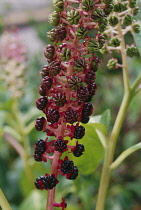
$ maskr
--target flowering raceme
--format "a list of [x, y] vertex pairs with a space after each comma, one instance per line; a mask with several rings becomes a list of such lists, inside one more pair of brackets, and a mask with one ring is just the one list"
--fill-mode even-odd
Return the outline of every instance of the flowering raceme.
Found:
[[[48, 37], [53, 44], [49, 44], [45, 47], [44, 54], [48, 64], [43, 67], [41, 71], [42, 79], [39, 89], [39, 93], [41, 97], [37, 99], [36, 104], [37, 108], [43, 111], [44, 116], [38, 117], [36, 120], [35, 126], [36, 130], [46, 132], [46, 136], [51, 136], [55, 139], [49, 142], [48, 137], [44, 140], [40, 139], [35, 143], [35, 150], [34, 157], [36, 161], [47, 161], [47, 159], [51, 159], [52, 163], [51, 162], [52, 167], [50, 175], [41, 176], [36, 179], [35, 184], [38, 189], [44, 189], [49, 190], [47, 209], [49, 210], [54, 209], [54, 206], [64, 209], [67, 205], [64, 198], [60, 204], [54, 201], [55, 187], [59, 182], [57, 178], [59, 173], [66, 177], [66, 179], [73, 180], [78, 176], [79, 171], [72, 161], [66, 155], [64, 159], [60, 159], [63, 152], [72, 152], [75, 157], [80, 157], [85, 152], [85, 148], [83, 144], [79, 143], [79, 139], [83, 138], [85, 131], [83, 124], [88, 123], [90, 114], [91, 116], [93, 109], [91, 102], [92, 97], [96, 94], [97, 88], [95, 81], [96, 79], [96, 71], [98, 70], [100, 63], [100, 59], [95, 55], [103, 46], [105, 42], [105, 37], [103, 34], [107, 25], [107, 16], [111, 13], [112, 9], [106, 1], [101, 4], [99, 0], [94, 2], [93, 0], [54, 0], [53, 3], [54, 10], [50, 17], [50, 23], [56, 27], [50, 30], [47, 34]], [[76, 141], [75, 146], [70, 146], [69, 143], [70, 140]], [[96, 32], [95, 37], [91, 37], [90, 31]]]

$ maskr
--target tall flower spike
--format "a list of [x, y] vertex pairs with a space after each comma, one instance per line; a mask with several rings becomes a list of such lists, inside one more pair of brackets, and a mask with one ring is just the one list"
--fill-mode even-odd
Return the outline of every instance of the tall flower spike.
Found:
[[[73, 161], [68, 159], [67, 154], [64, 160], [61, 159], [62, 153], [71, 152], [73, 153], [75, 157], [80, 157], [84, 152], [84, 145], [76, 143], [73, 149], [69, 144], [69, 140], [80, 141], [85, 134], [85, 127], [79, 124], [82, 123], [87, 124], [92, 113], [93, 107], [89, 102], [96, 93], [97, 87], [95, 82], [96, 78], [96, 72], [100, 65], [100, 59], [95, 55], [103, 46], [105, 42], [105, 36], [101, 33], [107, 28], [107, 14], [109, 11], [107, 3], [100, 4], [98, 0], [95, 4], [93, 0], [79, 0], [74, 6], [73, 1], [55, 0], [53, 2], [54, 12], [51, 14], [50, 19], [51, 24], [56, 27], [47, 32], [47, 35], [53, 43], [46, 46], [44, 50], [44, 55], [48, 62], [48, 65], [45, 64], [41, 71], [42, 79], [39, 91], [41, 97], [37, 100], [36, 105], [38, 109], [42, 110], [46, 117], [41, 117], [37, 118], [35, 125], [36, 130], [40, 131], [43, 130], [47, 136], [53, 136], [54, 140], [47, 142], [47, 140], [43, 140], [46, 144], [46, 150], [38, 148], [36, 143], [35, 148], [35, 153], [34, 157], [36, 161], [47, 161], [47, 159], [51, 159], [52, 163], [51, 175], [40, 176], [35, 182], [35, 186], [39, 189], [44, 189], [49, 190], [48, 197], [47, 209], [50, 210], [54, 207], [62, 207], [63, 210], [67, 206], [65, 200], [60, 203], [55, 203], [55, 188], [58, 182], [57, 179], [59, 173], [65, 176], [67, 180], [72, 180], [76, 179], [79, 173], [78, 167], [74, 165]], [[96, 36], [92, 38], [89, 32], [94, 29]], [[50, 153], [54, 153], [51, 157]]]

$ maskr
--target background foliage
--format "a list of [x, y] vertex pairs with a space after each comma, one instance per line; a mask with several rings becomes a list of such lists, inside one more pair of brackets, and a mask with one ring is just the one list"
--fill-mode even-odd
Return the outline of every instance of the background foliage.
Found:
[[[94, 108], [93, 119], [96, 124], [92, 124], [86, 125], [87, 135], [79, 142], [83, 142], [86, 148], [85, 154], [80, 158], [74, 158], [74, 162], [78, 167], [80, 172], [78, 178], [74, 181], [65, 180], [64, 177], [60, 177], [60, 182], [57, 186], [56, 200], [60, 201], [62, 197], [66, 197], [68, 205], [67, 210], [94, 210], [95, 203], [97, 195], [102, 164], [103, 152], [101, 144], [95, 131], [96, 126], [97, 127], [107, 132], [106, 127], [111, 127], [116, 116], [123, 94], [123, 89], [121, 75], [122, 74], [121, 69], [110, 71], [106, 69], [107, 60], [113, 56], [111, 55], [101, 56], [102, 61], [102, 65], [97, 77], [98, 92], [92, 101]], [[4, 81], [0, 80], [0, 186], [13, 209], [14, 210], [44, 210], [46, 203], [46, 191], [40, 191], [36, 190], [33, 184], [29, 185], [29, 178], [26, 172], [25, 167], [21, 158], [18, 154], [3, 136], [3, 132], [7, 132], [18, 141], [18, 135], [20, 135], [18, 125], [13, 115], [14, 114], [13, 106], [14, 102], [5, 86]], [[121, 166], [113, 172], [110, 187], [107, 203], [106, 210], [141, 210], [141, 192], [140, 188], [141, 184], [141, 158], [140, 151], [137, 151], [127, 158]], [[41, 113], [36, 109], [35, 104], [36, 99], [39, 98], [38, 89], [41, 79], [39, 72], [44, 64], [41, 59], [41, 54], [35, 54], [27, 63], [25, 94], [18, 102], [18, 106], [21, 122], [24, 122], [24, 128], [34, 121]], [[140, 127], [141, 123], [140, 95], [135, 97], [129, 108], [120, 136], [116, 153], [116, 157], [125, 149], [140, 141], [141, 131]], [[34, 144], [39, 138], [45, 138], [45, 134], [38, 132], [33, 128], [25, 137], [29, 139], [30, 153], [28, 157], [28, 162], [34, 183], [36, 177], [44, 174], [50, 170], [50, 163], [38, 163], [33, 160]], [[51, 26], [47, 22], [43, 23], [38, 23], [34, 21], [30, 21], [29, 26], [34, 27], [37, 31], [39, 38], [43, 41], [45, 46], [49, 41], [46, 37], [46, 32], [50, 30]], [[128, 60], [130, 71], [131, 82], [140, 72], [141, 60], [139, 56]], [[129, 33], [126, 38], [127, 44], [129, 44], [132, 40], [131, 36]], [[10, 121], [15, 123], [16, 127], [11, 130], [9, 123]], [[136, 36], [136, 41], [141, 50], [141, 44]], [[120, 59], [120, 57], [114, 53], [114, 55]], [[24, 144], [24, 142], [19, 142], [20, 144]]]

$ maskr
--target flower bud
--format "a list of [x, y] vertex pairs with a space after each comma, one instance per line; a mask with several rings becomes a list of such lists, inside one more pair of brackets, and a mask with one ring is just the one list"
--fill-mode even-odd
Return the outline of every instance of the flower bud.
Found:
[[133, 25], [133, 30], [135, 33], [139, 33], [141, 30], [141, 29], [140, 25], [136, 23], [136, 24]]
[[85, 39], [86, 35], [87, 35], [88, 31], [85, 27], [80, 27], [76, 29], [75, 35], [76, 35], [78, 39]]
[[127, 14], [124, 18], [123, 20], [123, 24], [126, 26], [127, 26], [131, 25], [133, 20], [133, 16], [131, 14]]
[[71, 49], [65, 47], [61, 50], [63, 51], [60, 53], [61, 58], [62, 56], [62, 61], [65, 61], [70, 59], [71, 55]]
[[81, 17], [78, 11], [72, 10], [69, 12], [68, 13], [67, 21], [69, 21], [71, 25], [75, 24], [79, 24], [78, 23]]
[[88, 51], [91, 53], [99, 51], [100, 47], [99, 46], [99, 42], [95, 39], [91, 39], [88, 43]]
[[118, 37], [114, 37], [110, 40], [110, 44], [109, 45], [114, 47], [118, 47], [119, 46], [121, 41], [120, 41]]
[[74, 70], [78, 71], [76, 72], [84, 71], [86, 67], [85, 58], [79, 57], [81, 58], [77, 58], [74, 63]]
[[136, 47], [134, 46], [129, 46], [126, 51], [127, 56], [130, 57], [136, 56], [138, 53], [138, 51]]
[[113, 58], [109, 60], [107, 64], [107, 68], [110, 70], [112, 70], [116, 68], [117, 63], [117, 59]]
[[120, 3], [118, 3], [114, 5], [114, 11], [117, 12], [122, 12], [126, 10], [126, 4]]
[[58, 26], [59, 25], [60, 17], [58, 12], [54, 11], [49, 17], [49, 21], [51, 25], [56, 26]]
[[82, 0], [82, 9], [88, 12], [89, 11], [93, 9], [94, 5], [94, 1], [92, 0]]
[[118, 18], [116, 16], [112, 16], [107, 20], [109, 20], [109, 24], [112, 26], [116, 26], [118, 23]]
[[64, 4], [63, 0], [53, 0], [53, 6], [55, 11], [58, 12], [62, 12], [64, 8]]

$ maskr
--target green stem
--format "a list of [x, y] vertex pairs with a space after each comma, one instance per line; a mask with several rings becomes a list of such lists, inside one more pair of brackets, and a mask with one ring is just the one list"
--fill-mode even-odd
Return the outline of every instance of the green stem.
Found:
[[3, 210], [12, 210], [12, 209], [7, 200], [1, 189], [0, 190], [0, 206], [2, 209]]
[[101, 178], [96, 207], [96, 210], [104, 210], [105, 205], [106, 201], [106, 198], [109, 185], [111, 173], [110, 165], [112, 164], [114, 156], [117, 141], [122, 125], [126, 115], [127, 110], [131, 100], [131, 93], [130, 88], [128, 71], [127, 60], [125, 50], [125, 44], [124, 37], [122, 33], [122, 30], [121, 25], [119, 22], [117, 29], [118, 29], [118, 33], [120, 37], [121, 41], [121, 52], [123, 68], [123, 74], [124, 92], [124, 96], [114, 125], [111, 134], [107, 147], [105, 149], [105, 156], [103, 168]]

